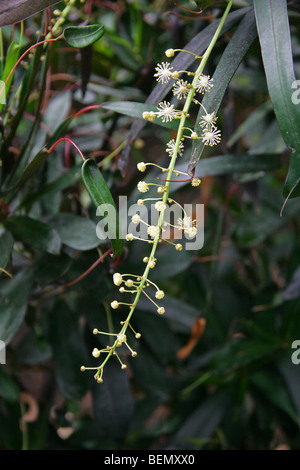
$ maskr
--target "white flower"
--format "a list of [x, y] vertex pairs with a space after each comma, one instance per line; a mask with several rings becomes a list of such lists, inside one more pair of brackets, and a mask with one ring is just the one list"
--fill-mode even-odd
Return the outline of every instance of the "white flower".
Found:
[[93, 357], [98, 358], [100, 356], [101, 352], [98, 348], [94, 348], [92, 352]]
[[162, 201], [157, 201], [155, 204], [155, 209], [158, 211], [164, 211], [166, 208], [166, 204]]
[[208, 113], [201, 117], [200, 124], [201, 127], [204, 128], [211, 129], [211, 127], [213, 127], [217, 120], [217, 117], [214, 112], [212, 113]]
[[149, 189], [149, 187], [147, 183], [143, 181], [140, 181], [137, 186], [138, 191], [144, 193], [148, 191]]
[[156, 113], [158, 117], [161, 117], [163, 122], [168, 122], [179, 117], [180, 113], [174, 109], [174, 105], [172, 105], [168, 102], [165, 101], [158, 104], [158, 112]]
[[173, 94], [180, 100], [186, 98], [189, 92], [190, 85], [189, 84], [187, 81], [179, 80], [174, 84], [173, 89]]
[[113, 278], [113, 280], [114, 284], [118, 286], [121, 285], [121, 284], [123, 280], [122, 275], [119, 273], [114, 273]]
[[[172, 139], [167, 143], [166, 152], [168, 153], [170, 157], [172, 157], [175, 150], [175, 143], [176, 143], [174, 139]], [[181, 140], [178, 147], [178, 155], [181, 157], [183, 155], [184, 145], [182, 140]]]
[[158, 73], [154, 74], [154, 77], [157, 77], [157, 81], [162, 83], [163, 84], [167, 83], [172, 75], [173, 66], [172, 68], [169, 63], [165, 62], [162, 62], [160, 65], [159, 63], [155, 69], [157, 72]]
[[141, 162], [137, 164], [137, 167], [139, 171], [144, 172], [145, 172], [146, 168], [146, 164], [143, 162]]
[[194, 220], [192, 220], [192, 218], [188, 216], [185, 216], [182, 220], [181, 218], [177, 220], [179, 227], [183, 230], [185, 235], [189, 235], [191, 238], [195, 236], [197, 232], [197, 230], [195, 226], [196, 221]]
[[137, 225], [140, 221], [140, 215], [136, 214], [132, 217], [132, 222]]
[[211, 128], [210, 130], [206, 130], [201, 137], [202, 141], [206, 144], [205, 145], [211, 146], [216, 145], [221, 141], [221, 132], [215, 128]]
[[196, 235], [197, 231], [197, 228], [195, 227], [190, 227], [190, 228], [184, 231], [184, 233], [190, 237], [191, 238], [192, 238]]
[[207, 75], [202, 74], [197, 77], [194, 85], [197, 92], [203, 93], [211, 90], [209, 89], [213, 87], [212, 81], [214, 80]]
[[154, 238], [159, 235], [159, 227], [157, 226], [149, 226], [147, 230], [148, 234], [151, 238]]

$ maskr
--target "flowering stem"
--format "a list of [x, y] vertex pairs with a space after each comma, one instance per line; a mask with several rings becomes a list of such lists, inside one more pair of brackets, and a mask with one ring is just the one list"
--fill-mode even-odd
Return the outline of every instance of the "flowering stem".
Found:
[[[169, 192], [171, 180], [178, 154], [179, 147], [184, 131], [186, 118], [194, 96], [196, 91], [196, 83], [199, 76], [203, 71], [212, 50], [218, 38], [227, 16], [234, 1], [230, 0], [227, 6], [217, 29], [198, 67], [193, 80], [182, 111], [176, 139], [168, 170], [165, 187], [166, 188], [162, 198], [162, 203], [167, 204], [169, 196]], [[145, 285], [148, 281], [148, 275], [151, 268], [151, 262], [155, 257], [156, 250], [159, 242], [164, 220], [164, 210], [162, 210], [159, 215], [158, 224], [159, 229], [157, 234], [152, 242], [153, 243], [151, 253], [143, 274], [140, 279], [140, 283], [137, 287], [136, 294], [126, 319], [122, 324], [120, 335], [125, 334], [131, 318], [137, 305], [141, 294]], [[104, 366], [111, 356], [111, 355], [115, 354], [115, 350], [118, 346], [118, 338], [116, 340], [108, 352], [106, 357], [98, 368], [98, 377], [102, 372]]]

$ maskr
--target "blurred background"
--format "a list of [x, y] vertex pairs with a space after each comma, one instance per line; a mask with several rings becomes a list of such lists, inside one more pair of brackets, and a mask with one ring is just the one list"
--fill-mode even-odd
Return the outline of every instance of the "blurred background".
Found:
[[[149, 255], [149, 245], [138, 242], [126, 243], [122, 255], [116, 259], [108, 257], [78, 281], [109, 246], [100, 244], [95, 232], [99, 219], [80, 178], [81, 157], [69, 143], [61, 143], [17, 192], [2, 192], [0, 199], [0, 267], [6, 271], [0, 272], [0, 338], [6, 343], [6, 364], [0, 364], [0, 449], [31, 449], [110, 450], [188, 449], [300, 449], [300, 353], [300, 291], [299, 198], [290, 198], [284, 207], [283, 189], [289, 166], [289, 153], [271, 103], [257, 30], [249, 27], [248, 44], [235, 70], [219, 72], [213, 88], [227, 84], [217, 118], [223, 141], [218, 146], [205, 148], [195, 170], [203, 182], [197, 189], [186, 183], [172, 185], [172, 196], [182, 204], [205, 204], [204, 243], [202, 250], [177, 252], [170, 244], [161, 244], [151, 279], [165, 291], [165, 315], [160, 316], [146, 298], [140, 301], [133, 318], [133, 328], [141, 333], [141, 340], [129, 339], [138, 354], [134, 359], [124, 350], [122, 357], [128, 368], [123, 372], [114, 357], [105, 366], [102, 385], [95, 382], [92, 371], [80, 372], [81, 365], [94, 366], [98, 364], [91, 354], [94, 347], [106, 346], [102, 337], [92, 335], [93, 329], [117, 331], [127, 311], [110, 309], [110, 302], [117, 297], [111, 274], [115, 272], [139, 273], [143, 267], [142, 257]], [[2, 151], [15, 160], [28, 148], [27, 163], [52, 139], [66, 136], [74, 141], [86, 157], [95, 158], [114, 198], [127, 195], [129, 204], [137, 201], [136, 183], [142, 178], [135, 166], [141, 161], [167, 165], [166, 143], [177, 134], [172, 130], [134, 118], [134, 106], [123, 113], [113, 109], [115, 102], [144, 103], [152, 92], [153, 105], [161, 101], [164, 88], [153, 79], [156, 64], [167, 60], [164, 53], [167, 48], [184, 48], [190, 41], [202, 54], [206, 39], [212, 37], [210, 28], [225, 9], [225, 1], [115, 1], [88, 0], [73, 5], [64, 25], [101, 24], [106, 30], [101, 40], [83, 49], [72, 48], [62, 41], [53, 42], [28, 91], [26, 103], [19, 113], [34, 54], [25, 57], [14, 73], [12, 88], [2, 112]], [[255, 25], [252, 1], [236, 0], [228, 27], [219, 39], [204, 71], [212, 77], [241, 21]], [[298, 2], [287, 2], [296, 77], [300, 72], [299, 15]], [[25, 20], [21, 52], [37, 41], [37, 30], [43, 31], [46, 16], [43, 11]], [[20, 41], [20, 23], [1, 28], [2, 63], [13, 40]], [[86, 107], [106, 102], [108, 107], [82, 113], [65, 125], [67, 119]], [[185, 172], [193, 150], [190, 144], [179, 162]], [[51, 238], [31, 223], [32, 219], [51, 229]], [[148, 170], [147, 179], [158, 177], [156, 170]], [[191, 111], [191, 121], [197, 119], [197, 107]], [[126, 147], [128, 135], [134, 136], [132, 146]], [[50, 9], [61, 9], [65, 6], [63, 1]], [[11, 163], [1, 170], [11, 172]]]

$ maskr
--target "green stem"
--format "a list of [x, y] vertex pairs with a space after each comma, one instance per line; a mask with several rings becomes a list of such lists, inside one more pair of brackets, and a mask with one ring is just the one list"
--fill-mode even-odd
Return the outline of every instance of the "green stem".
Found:
[[[197, 79], [204, 69], [208, 59], [219, 36], [224, 23], [228, 15], [234, 0], [230, 0], [225, 10], [218, 27], [204, 55], [203, 56], [193, 79], [189, 93], [182, 111], [173, 153], [168, 169], [167, 180], [171, 179], [177, 158], [179, 147], [184, 130], [186, 118], [194, 96], [196, 91], [195, 86]], [[160, 238], [160, 233], [162, 229], [164, 218], [164, 211], [161, 210], [158, 222], [159, 229], [159, 234], [155, 237], [149, 259], [143, 274], [133, 303], [126, 319], [120, 332], [120, 334], [125, 334], [129, 323], [136, 307], [145, 284], [150, 270], [150, 261], [153, 260]], [[117, 346], [118, 340], [116, 340], [99, 368], [99, 372], [102, 369], [110, 357], [114, 352]], [[165, 185], [166, 190], [163, 196], [162, 201], [166, 204], [168, 200], [170, 187], [170, 183], [168, 180]]]

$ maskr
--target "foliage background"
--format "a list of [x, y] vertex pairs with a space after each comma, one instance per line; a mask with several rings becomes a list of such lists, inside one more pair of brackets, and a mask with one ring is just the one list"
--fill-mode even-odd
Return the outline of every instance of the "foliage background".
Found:
[[[105, 368], [103, 385], [96, 384], [91, 373], [80, 373], [80, 366], [95, 363], [90, 351], [102, 341], [92, 335], [93, 327], [105, 330], [119, 324], [122, 313], [111, 313], [109, 306], [115, 295], [112, 272], [138, 272], [147, 249], [140, 243], [127, 244], [120, 260], [107, 259], [76, 284], [67, 286], [92, 265], [107, 247], [99, 245], [95, 230], [98, 221], [80, 177], [80, 157], [71, 146], [61, 143], [31, 177], [16, 191], [1, 194], [0, 266], [14, 275], [9, 279], [3, 271], [0, 277], [0, 334], [7, 342], [6, 365], [0, 365], [0, 445], [2, 449], [128, 449], [300, 449], [300, 367], [291, 363], [292, 341], [300, 339], [299, 198], [290, 198], [280, 216], [285, 199], [283, 192], [290, 157], [271, 104], [259, 39], [256, 35], [227, 89], [218, 116], [224, 140], [216, 149], [205, 150], [197, 169], [202, 178], [200, 189], [175, 184], [173, 190], [180, 202], [205, 203], [205, 244], [199, 252], [174, 253], [169, 246], [161, 246], [153, 278], [167, 294], [164, 304], [167, 314], [159, 317], [147, 302], [140, 301], [134, 317], [134, 327], [143, 335], [136, 346], [137, 358], [125, 357], [127, 372], [121, 371], [117, 361], [111, 360]], [[119, 195], [126, 195], [134, 203], [138, 179], [136, 163], [140, 161], [166, 162], [165, 145], [172, 134], [171, 130], [149, 124], [141, 129], [131, 147], [127, 170], [123, 176], [118, 166], [124, 155], [120, 152], [113, 158], [104, 159], [124, 141], [136, 120], [107, 108], [92, 110], [73, 119], [67, 128], [60, 128], [66, 119], [86, 106], [123, 101], [144, 103], [156, 84], [153, 78], [155, 64], [164, 60], [164, 49], [183, 47], [205, 29], [224, 8], [224, 2], [212, 2], [202, 15], [197, 14], [202, 2], [187, 1], [175, 6], [172, 1], [95, 1], [76, 4], [67, 20], [67, 25], [98, 23], [105, 26], [105, 35], [92, 46], [81, 50], [71, 48], [60, 41], [52, 44], [49, 56], [41, 64], [29, 93], [20, 119], [8, 147], [5, 140], [14, 121], [14, 111], [5, 119], [8, 106], [15, 110], [14, 93], [23, 83], [23, 92], [34, 55], [16, 69], [11, 95], [3, 111], [2, 155], [26, 155], [26, 165], [46, 145], [63, 135], [72, 138], [85, 155], [96, 159], [116, 201]], [[297, 2], [287, 2], [296, 76], [300, 71], [299, 14]], [[26, 19], [22, 51], [36, 41], [36, 31], [43, 26], [44, 12]], [[213, 74], [237, 26], [235, 25], [221, 37], [207, 66], [207, 73]], [[19, 25], [2, 27], [5, 52], [20, 32]], [[253, 9], [252, 1], [234, 1], [234, 10]], [[183, 155], [182, 166], [187, 167], [192, 149]], [[4, 166], [3, 171], [10, 175], [12, 165]], [[39, 104], [41, 119], [36, 119]], [[19, 178], [25, 172], [21, 164]], [[35, 226], [37, 220], [46, 226]]]

